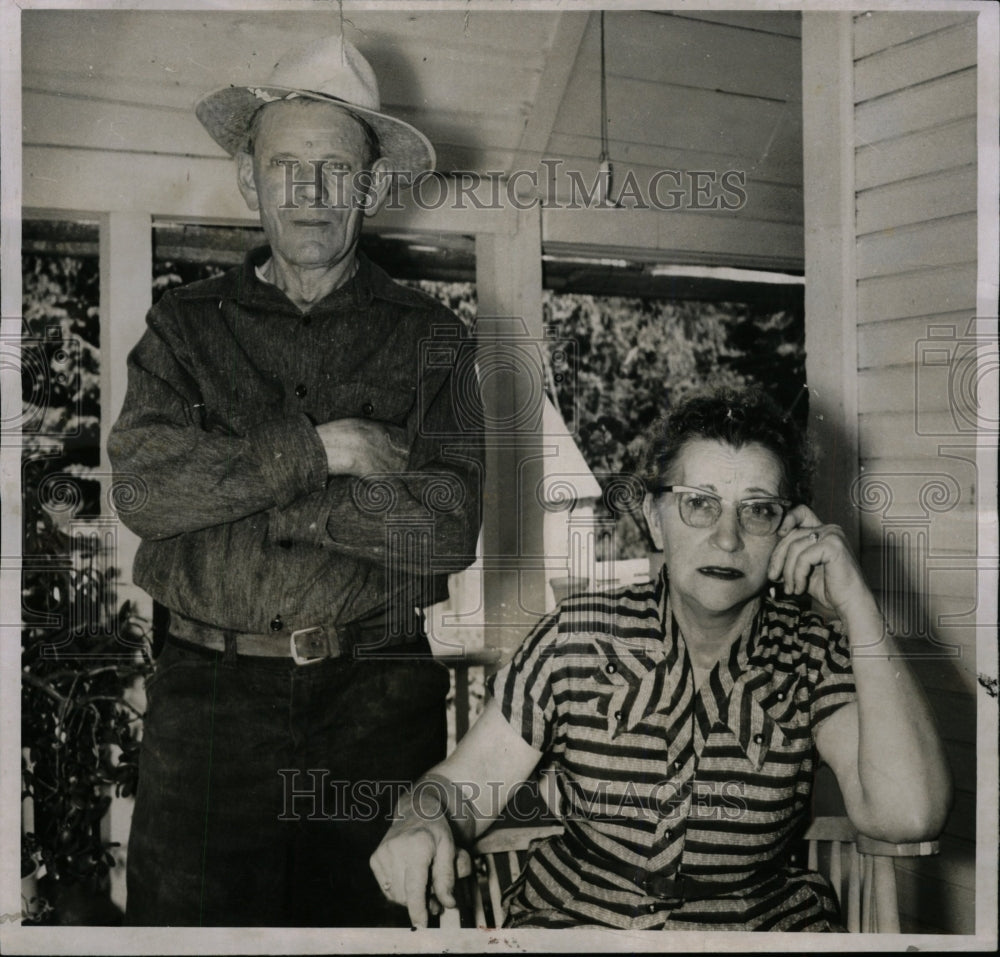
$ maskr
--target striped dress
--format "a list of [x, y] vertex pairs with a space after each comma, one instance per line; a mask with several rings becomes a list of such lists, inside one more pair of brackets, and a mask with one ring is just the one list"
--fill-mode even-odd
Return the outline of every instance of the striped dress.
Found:
[[[822, 719], [855, 697], [847, 638], [837, 627], [791, 603], [765, 598], [753, 627], [738, 639], [697, 691], [682, 636], [669, 609], [665, 572], [655, 583], [570, 597], [535, 629], [489, 685], [505, 717], [529, 744], [545, 753], [556, 778], [565, 822], [565, 834], [538, 845], [508, 895], [508, 926], [553, 927], [591, 925], [634, 928], [824, 931], [840, 929], [836, 904], [825, 878], [787, 863], [789, 846], [807, 819], [816, 757], [814, 729]], [[712, 891], [671, 897], [669, 880], [681, 878], [712, 883]]]

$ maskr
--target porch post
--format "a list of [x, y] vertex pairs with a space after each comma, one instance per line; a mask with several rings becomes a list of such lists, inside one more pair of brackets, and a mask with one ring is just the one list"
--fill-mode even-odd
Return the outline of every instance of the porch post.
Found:
[[[132, 566], [140, 539], [117, 519], [112, 490], [111, 469], [107, 454], [107, 440], [111, 427], [120, 413], [127, 383], [126, 360], [129, 351], [142, 334], [152, 297], [152, 221], [149, 212], [110, 212], [102, 216], [100, 226], [100, 268], [101, 416], [100, 469], [102, 492], [101, 519], [105, 540], [113, 543], [114, 554], [108, 557], [108, 564], [118, 569], [116, 598], [119, 605], [126, 599], [132, 600], [141, 615], [151, 621], [152, 607], [148, 597], [132, 583]], [[126, 907], [125, 862], [132, 810], [132, 800], [114, 797], [108, 814], [101, 824], [104, 838], [121, 845], [113, 852], [116, 864], [111, 871], [110, 899], [120, 908]]]
[[821, 520], [840, 523], [856, 551], [859, 544], [859, 523], [850, 499], [850, 489], [858, 473], [857, 312], [855, 229], [853, 61], [852, 16], [850, 12], [803, 12], [802, 17], [803, 148], [806, 379], [809, 389], [809, 428], [820, 457], [814, 503]]
[[529, 209], [505, 211], [506, 228], [476, 235], [478, 313], [477, 350], [486, 416], [487, 471], [484, 494], [483, 555], [483, 594], [486, 647], [508, 652], [518, 646], [526, 633], [545, 610], [544, 514], [537, 494], [543, 473], [541, 442], [544, 379], [541, 362], [545, 346], [542, 316], [541, 232], [540, 208], [536, 205]]
[[[101, 434], [102, 516], [114, 516], [115, 508], [109, 499], [112, 495], [111, 468], [107, 455], [107, 441], [111, 427], [120, 413], [127, 384], [126, 357], [145, 329], [145, 317], [152, 300], [152, 218], [148, 212], [116, 212], [103, 214], [100, 227]], [[139, 542], [138, 538], [121, 523], [117, 521], [113, 530], [116, 552], [112, 563], [119, 569], [119, 602], [127, 598], [141, 602], [141, 614], [151, 617], [151, 608], [144, 594], [131, 586], [133, 561]]]

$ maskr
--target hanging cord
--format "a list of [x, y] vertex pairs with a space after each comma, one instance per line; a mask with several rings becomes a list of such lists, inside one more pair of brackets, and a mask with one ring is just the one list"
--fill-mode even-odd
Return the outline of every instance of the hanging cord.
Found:
[[613, 167], [610, 159], [608, 135], [605, 44], [605, 11], [601, 10], [600, 15], [600, 134], [601, 150], [599, 158], [599, 175], [601, 187], [599, 193], [601, 204], [618, 205], [611, 198], [613, 179]]

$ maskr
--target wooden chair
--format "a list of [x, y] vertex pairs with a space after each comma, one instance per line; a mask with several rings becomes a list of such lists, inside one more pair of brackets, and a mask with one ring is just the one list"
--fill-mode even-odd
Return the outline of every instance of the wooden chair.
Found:
[[[899, 923], [894, 864], [896, 857], [935, 854], [938, 850], [937, 841], [912, 844], [893, 844], [874, 840], [859, 834], [846, 817], [815, 817], [804, 836], [807, 847], [807, 866], [825, 875], [830, 881], [837, 896], [848, 931], [866, 933], [899, 933]], [[561, 824], [492, 828], [478, 840], [473, 849], [474, 860], [465, 850], [459, 852], [455, 867], [459, 879], [474, 878], [465, 882], [472, 900], [463, 908], [448, 909], [441, 916], [441, 928], [458, 928], [463, 925], [462, 909], [466, 911], [464, 924], [479, 928], [502, 927], [504, 915], [502, 893], [519, 875], [533, 842], [561, 833]]]
[[895, 872], [895, 858], [931, 855], [939, 852], [938, 841], [898, 844], [875, 840], [858, 833], [846, 816], [823, 816], [814, 818], [805, 835], [808, 846], [807, 866], [825, 875], [833, 887], [841, 907], [842, 916], [849, 932], [874, 933], [900, 933]]

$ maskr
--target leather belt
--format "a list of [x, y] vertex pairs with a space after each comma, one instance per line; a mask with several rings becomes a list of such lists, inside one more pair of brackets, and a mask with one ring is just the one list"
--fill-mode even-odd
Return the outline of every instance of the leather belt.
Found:
[[290, 658], [298, 665], [313, 664], [323, 660], [340, 657], [344, 653], [346, 642], [340, 629], [332, 625], [319, 625], [297, 629], [288, 634], [230, 632], [171, 612], [169, 634], [173, 637], [207, 650], [221, 653], [225, 651], [227, 633], [233, 636], [236, 654], [254, 657]]
[[758, 887], [781, 870], [781, 864], [775, 863], [763, 867], [757, 871], [740, 880], [727, 882], [708, 879], [701, 879], [678, 873], [671, 877], [653, 874], [639, 882], [639, 886], [649, 897], [690, 901], [704, 900], [718, 896], [738, 894]]

